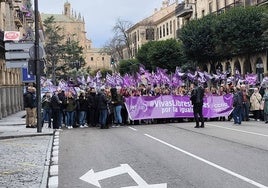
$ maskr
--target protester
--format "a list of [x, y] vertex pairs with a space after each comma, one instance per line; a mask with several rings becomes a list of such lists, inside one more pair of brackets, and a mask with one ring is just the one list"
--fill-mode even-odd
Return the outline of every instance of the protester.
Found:
[[264, 102], [263, 108], [264, 116], [264, 120], [267, 125], [268, 121], [268, 87], [267, 89], [266, 87], [265, 92], [263, 96], [263, 99], [262, 99]]
[[37, 116], [36, 113], [37, 101], [35, 93], [36, 89], [34, 87], [30, 86], [27, 88], [27, 92], [24, 95], [24, 107], [26, 111], [26, 128], [36, 128], [37, 121], [36, 116]]
[[77, 108], [79, 120], [79, 127], [81, 128], [88, 127], [86, 123], [86, 119], [87, 113], [89, 106], [88, 101], [86, 97], [86, 95], [84, 91], [82, 91], [79, 96], [78, 100], [77, 101]]
[[117, 92], [117, 88], [111, 88], [110, 93], [111, 91], [111, 104], [113, 105], [114, 119], [115, 126], [118, 127], [121, 125], [122, 125], [122, 117], [121, 112], [123, 103], [123, 99], [122, 95]]
[[43, 113], [42, 122], [42, 128], [43, 126], [45, 121], [49, 122], [48, 123], [48, 127], [51, 128], [51, 115], [52, 111], [51, 104], [51, 96], [50, 92], [46, 92], [44, 96], [42, 98], [42, 102], [41, 100], [43, 112], [42, 115]]
[[243, 98], [242, 113], [242, 119], [245, 121], [249, 121], [249, 113], [250, 107], [249, 109], [250, 105], [250, 97], [248, 92], [248, 88], [247, 90], [246, 85], [242, 84], [241, 86], [241, 90]]
[[60, 110], [62, 102], [61, 100], [60, 102], [58, 95], [58, 91], [55, 91], [53, 94], [52, 98], [51, 99], [52, 116], [53, 122], [53, 129], [59, 129], [61, 127], [60, 114]]
[[262, 96], [260, 95], [259, 90], [258, 88], [254, 88], [254, 91], [250, 98], [250, 109], [253, 113], [254, 118], [256, 121], [260, 121], [261, 109]]
[[96, 91], [95, 88], [90, 88], [89, 93], [87, 100], [88, 100], [89, 111], [88, 115], [89, 113], [89, 120], [88, 125], [89, 123], [92, 127], [96, 127], [96, 126], [98, 122], [98, 116], [99, 118], [97, 109], [98, 107], [98, 99], [96, 95]]
[[68, 129], [74, 128], [73, 127], [75, 124], [75, 113], [77, 106], [76, 100], [74, 96], [71, 92], [69, 92], [67, 93], [66, 104], [66, 125]]
[[105, 89], [103, 86], [98, 93], [98, 102], [99, 118], [100, 127], [101, 129], [110, 128], [106, 125], [107, 123], [107, 116], [108, 111], [107, 107], [108, 101], [105, 91]]
[[233, 99], [233, 105], [234, 109], [233, 110], [233, 114], [234, 124], [241, 124], [242, 119], [242, 115], [243, 99], [243, 95], [241, 91], [240, 92], [240, 87], [235, 87], [235, 89]]
[[[198, 86], [197, 82], [194, 82], [194, 87], [191, 93], [191, 95], [190, 99], [193, 105], [193, 108], [194, 116], [196, 124], [195, 128], [200, 128], [198, 127], [204, 128], [204, 120], [202, 110], [203, 105], [204, 89], [200, 86]], [[201, 125], [199, 125], [199, 122], [201, 121]], [[200, 121], [199, 120], [200, 117]]]
[[60, 128], [66, 124], [66, 119], [65, 108], [66, 100], [65, 91], [60, 89], [58, 89], [58, 97], [60, 101], [62, 101], [60, 105], [60, 111], [59, 118], [60, 124]]

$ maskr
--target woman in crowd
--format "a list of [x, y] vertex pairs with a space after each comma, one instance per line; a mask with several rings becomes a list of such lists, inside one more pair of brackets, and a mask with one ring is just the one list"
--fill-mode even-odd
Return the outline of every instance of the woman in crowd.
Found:
[[66, 109], [65, 107], [66, 113], [66, 119], [67, 117], [66, 124], [67, 128], [69, 129], [73, 128], [73, 126], [75, 123], [75, 113], [77, 106], [76, 100], [75, 99], [72, 93], [70, 92], [68, 92], [67, 94], [66, 105]]
[[260, 114], [262, 97], [259, 92], [259, 89], [258, 88], [254, 88], [254, 91], [250, 98], [250, 110], [253, 112], [254, 118], [256, 121], [260, 121]]
[[267, 89], [266, 87], [265, 92], [263, 96], [263, 100], [264, 104], [263, 108], [264, 114], [264, 119], [265, 123], [268, 123], [268, 87]]
[[80, 128], [88, 127], [86, 123], [87, 112], [89, 107], [87, 97], [86, 99], [86, 95], [84, 91], [82, 91], [79, 96], [79, 97], [77, 101], [77, 107], [79, 123]]
[[113, 105], [114, 121], [114, 122], [117, 127], [121, 125], [122, 125], [122, 117], [121, 112], [123, 103], [123, 99], [122, 95], [118, 93], [117, 88], [111, 88], [110, 93], [111, 91], [111, 104]]

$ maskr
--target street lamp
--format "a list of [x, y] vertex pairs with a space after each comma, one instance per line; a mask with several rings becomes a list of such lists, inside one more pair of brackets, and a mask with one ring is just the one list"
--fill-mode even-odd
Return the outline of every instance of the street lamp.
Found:
[[81, 62], [79, 60], [75, 60], [77, 61], [72, 62], [73, 68], [76, 68], [77, 72], [81, 66]]
[[263, 75], [264, 69], [263, 70], [264, 66], [263, 68], [263, 63], [259, 60], [256, 65], [256, 71], [258, 76], [258, 80], [261, 81], [263, 79]]

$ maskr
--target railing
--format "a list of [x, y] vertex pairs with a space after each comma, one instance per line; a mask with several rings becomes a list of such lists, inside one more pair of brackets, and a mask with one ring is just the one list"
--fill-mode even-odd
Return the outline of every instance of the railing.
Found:
[[175, 11], [176, 15], [176, 16], [180, 17], [184, 17], [189, 14], [192, 14], [193, 10], [192, 5], [186, 4], [184, 2], [180, 4], [176, 7]]
[[261, 5], [268, 4], [268, 0], [257, 0], [257, 5]]
[[18, 27], [22, 27], [23, 25], [23, 12], [19, 11], [15, 11], [15, 13], [14, 18], [16, 19], [14, 19], [15, 23]]

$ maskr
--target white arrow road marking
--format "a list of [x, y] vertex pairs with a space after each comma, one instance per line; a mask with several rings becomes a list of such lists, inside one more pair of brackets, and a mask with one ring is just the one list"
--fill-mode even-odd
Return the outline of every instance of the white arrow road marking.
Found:
[[139, 186], [135, 186], [125, 187], [126, 188], [167, 188], [167, 184], [166, 183], [162, 184], [148, 185], [132, 168], [127, 164], [122, 164], [118, 167], [114, 168], [98, 172], [95, 173], [92, 169], [82, 176], [81, 175], [80, 179], [93, 185], [100, 188], [101, 187], [99, 183], [99, 181], [104, 179], [119, 175], [123, 174], [128, 173], [138, 185]]

